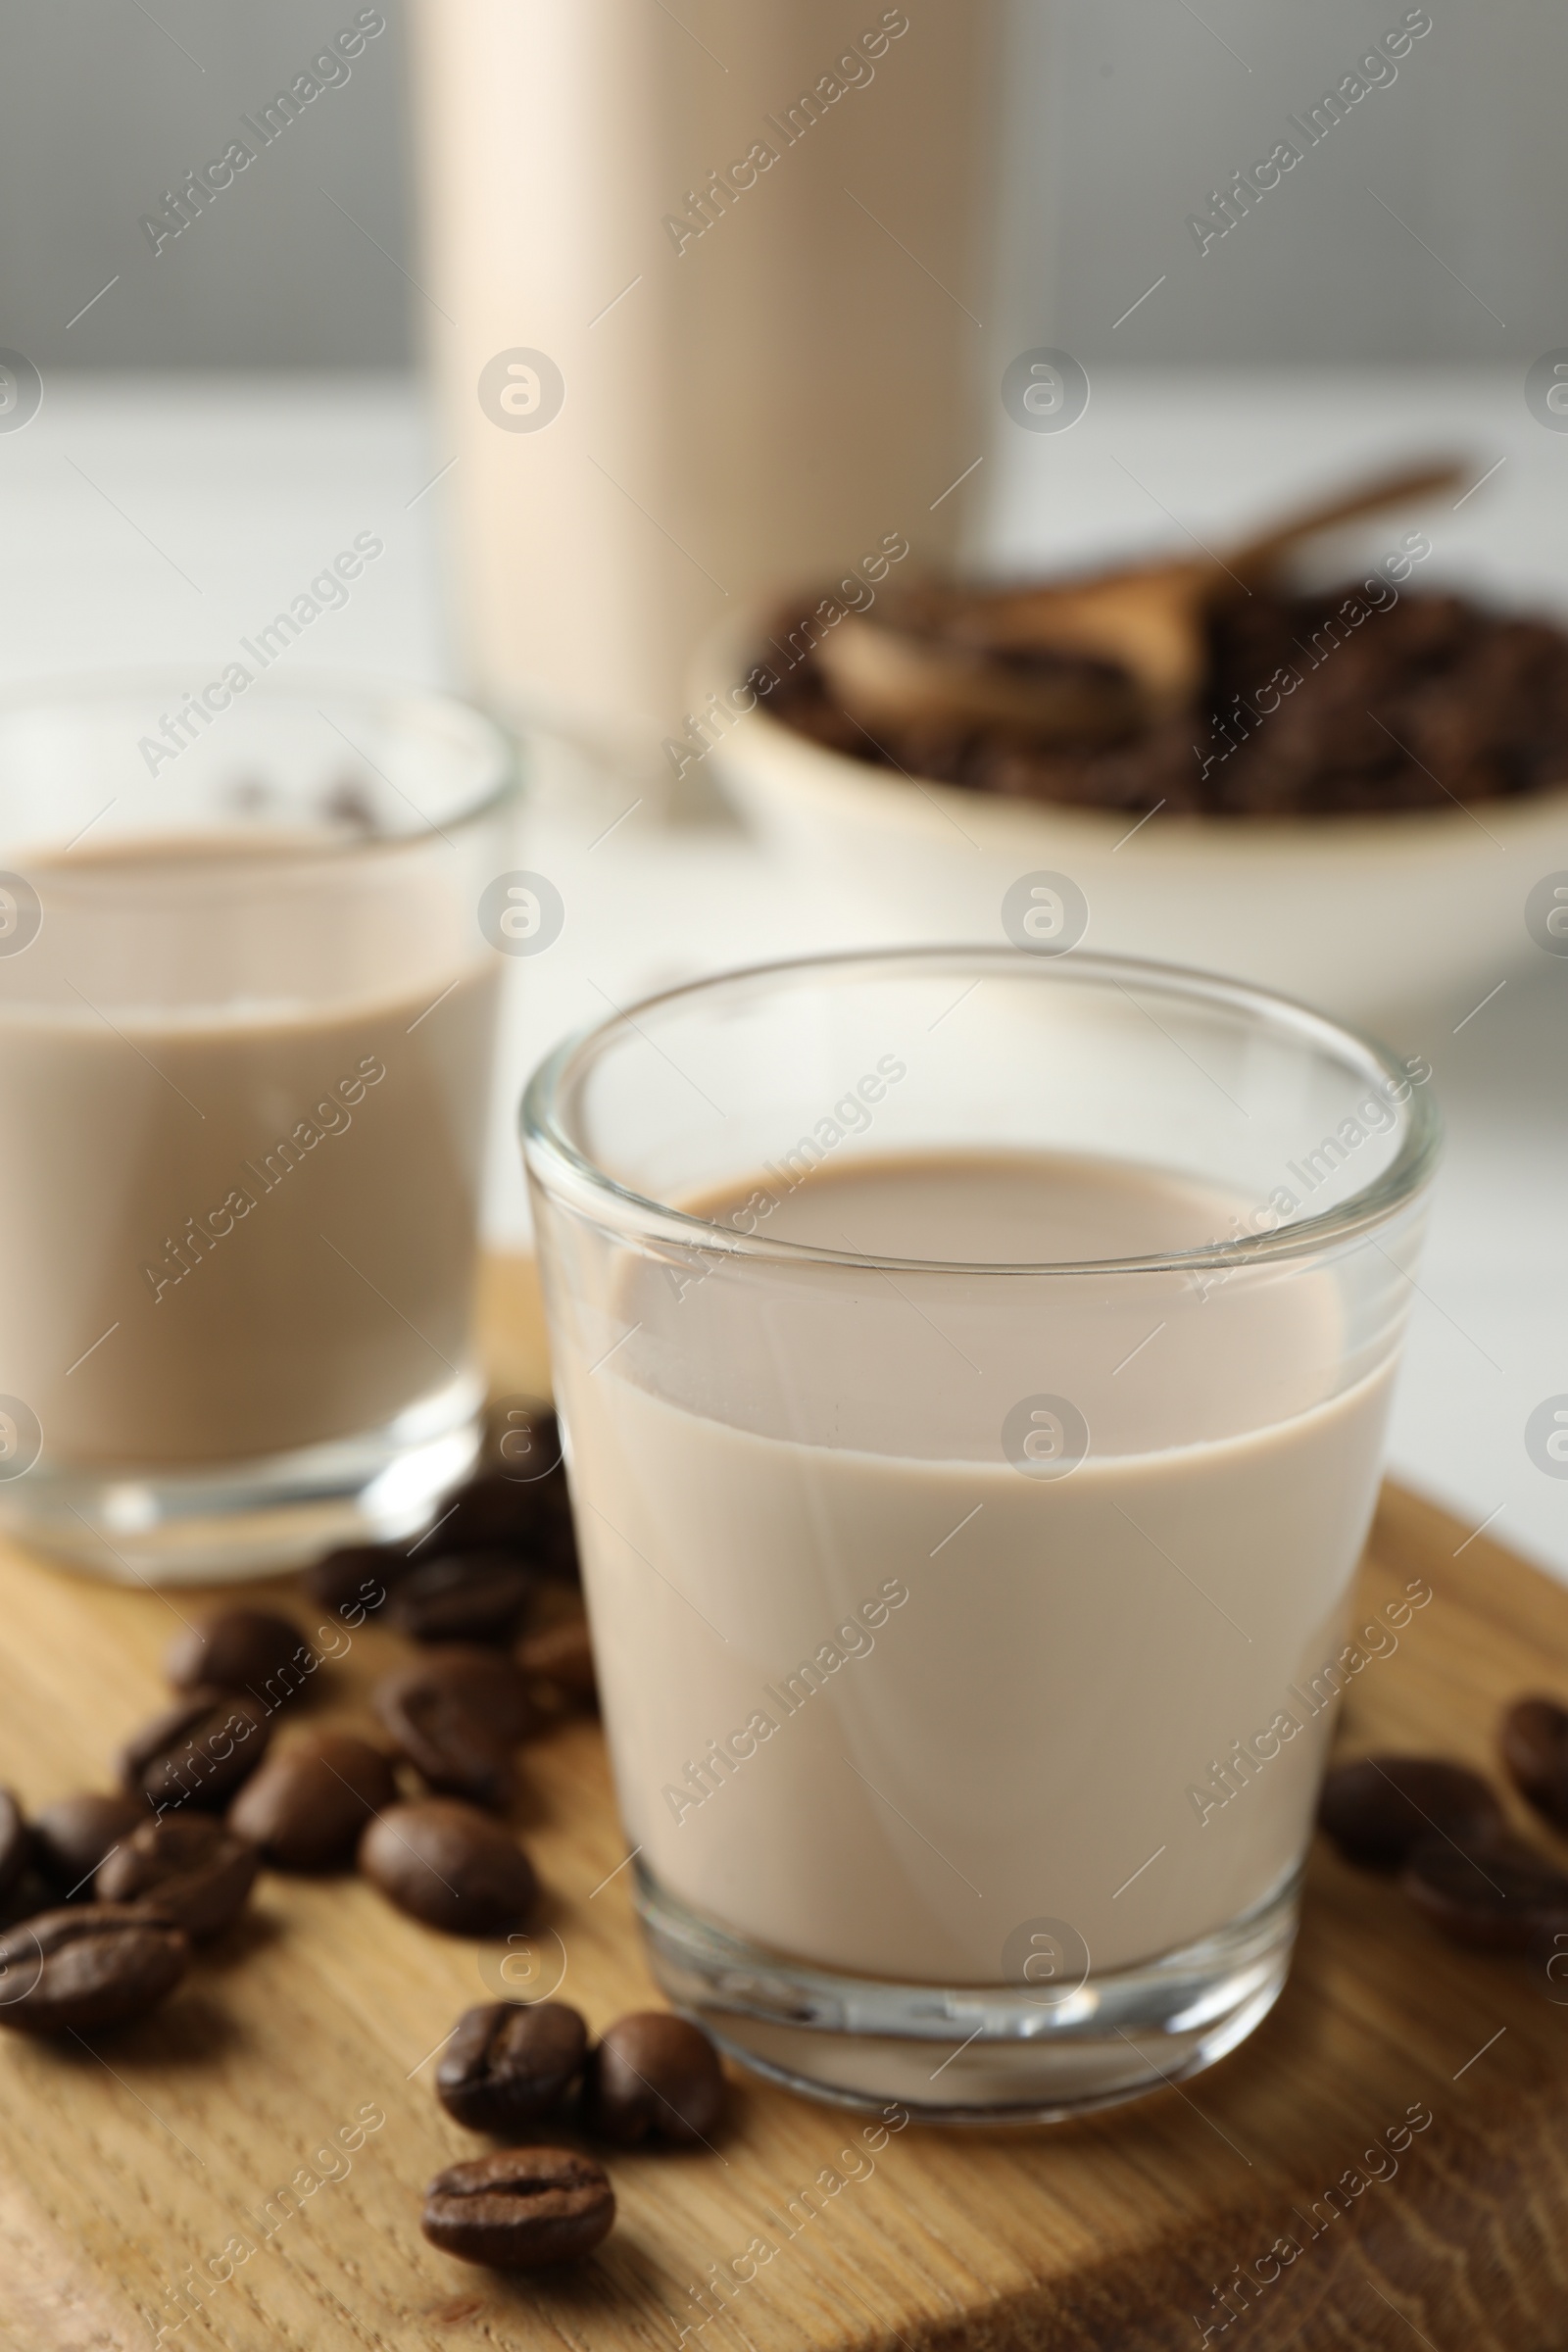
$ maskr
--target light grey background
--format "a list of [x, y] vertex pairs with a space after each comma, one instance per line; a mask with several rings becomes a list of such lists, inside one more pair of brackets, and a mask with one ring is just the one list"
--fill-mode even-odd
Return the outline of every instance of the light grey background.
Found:
[[[382, 0], [388, 29], [368, 42], [342, 85], [324, 90], [184, 232], [155, 255], [138, 221], [185, 172], [220, 155], [249, 114], [293, 82], [332, 34], [353, 24], [364, 0], [4, 0], [0, 20], [0, 345], [22, 350], [42, 369], [67, 366], [261, 368], [396, 365], [410, 356], [409, 198], [402, 7]], [[85, 316], [67, 323], [118, 274]]]
[[[1185, 222], [1232, 172], [1267, 156], [1298, 117], [1353, 70], [1376, 38], [1403, 22], [1402, 0], [1013, 0], [1014, 61], [1009, 103], [1017, 163], [1006, 248], [1004, 310], [1017, 347], [1056, 340], [1084, 361], [1330, 363], [1348, 360], [1527, 360], [1568, 341], [1568, 290], [1561, 268], [1568, 196], [1554, 138], [1568, 88], [1568, 16], [1550, 0], [1427, 0], [1433, 30], [1415, 41], [1392, 84], [1370, 91], [1234, 229], [1202, 253]], [[1115, 320], [1163, 275], [1167, 281], [1117, 327]]]
[[[1561, 277], [1568, 195], [1552, 137], [1568, 91], [1568, 18], [1554, 0], [1429, 0], [1434, 29], [1236, 229], [1201, 256], [1185, 222], [1228, 173], [1259, 157], [1406, 12], [1397, 0], [1004, 0], [1012, 24], [1004, 104], [1011, 165], [998, 327], [1009, 348], [1056, 341], [1091, 363], [1530, 358], [1568, 341], [1568, 294]], [[239, 119], [285, 86], [360, 4], [317, 0], [6, 0], [0, 14], [7, 69], [0, 103], [0, 339], [42, 365], [265, 367], [398, 364], [417, 349], [421, 298], [415, 289], [402, 0], [381, 0], [388, 31], [183, 235], [155, 258], [136, 223], [185, 170], [221, 151]], [[118, 272], [120, 280], [74, 326], [67, 323]], [[510, 0], [511, 6], [591, 5], [593, 0]], [[730, 0], [741, 13], [785, 0]], [[1114, 323], [1162, 275], [1166, 283]]]

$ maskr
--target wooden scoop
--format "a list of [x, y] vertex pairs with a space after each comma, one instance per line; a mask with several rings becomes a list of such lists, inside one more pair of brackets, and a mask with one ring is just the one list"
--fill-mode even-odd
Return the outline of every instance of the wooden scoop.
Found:
[[[817, 657], [831, 689], [854, 715], [885, 722], [922, 718], [1009, 725], [1043, 740], [1111, 739], [1192, 704], [1206, 667], [1204, 621], [1216, 604], [1252, 593], [1301, 542], [1340, 523], [1455, 486], [1465, 468], [1448, 461], [1385, 474], [1345, 494], [1316, 502], [1221, 555], [1172, 561], [1038, 586], [988, 591], [923, 593], [909, 609], [915, 624], [850, 614], [821, 642]], [[1039, 668], [997, 656], [1048, 657]]]

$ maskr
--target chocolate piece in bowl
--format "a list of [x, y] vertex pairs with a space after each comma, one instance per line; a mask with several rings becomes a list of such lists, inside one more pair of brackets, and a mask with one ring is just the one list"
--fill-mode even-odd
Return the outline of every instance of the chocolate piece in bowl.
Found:
[[665, 2011], [629, 2014], [610, 2026], [591, 2055], [584, 2081], [582, 2109], [587, 2127], [600, 2136], [626, 2147], [648, 2140], [676, 2145], [707, 2143], [722, 2119], [726, 2086], [716, 2049], [705, 2032], [690, 2021]]
[[1513, 1702], [1503, 1716], [1499, 1740], [1503, 1761], [1511, 1779], [1532, 1806], [1558, 1830], [1568, 1834], [1568, 1708], [1547, 1695], [1527, 1695]]
[[572, 2150], [531, 2147], [501, 2151], [450, 2167], [428, 2183], [421, 2222], [424, 2235], [441, 2250], [462, 2260], [505, 2271], [527, 2272], [586, 2256], [609, 2234], [615, 2218], [615, 2199], [608, 2177], [595, 2161]]
[[123, 1747], [120, 1760], [121, 1777], [126, 1792], [142, 1798], [160, 1812], [184, 1805], [219, 1812], [260, 1763], [271, 1737], [272, 1723], [264, 1702], [246, 1693], [214, 1686], [193, 1690], [142, 1727]]
[[176, 1986], [188, 1967], [191, 1942], [182, 1931], [152, 1908], [95, 1901], [41, 1913], [0, 1935], [0, 2027], [32, 2034], [91, 2034], [132, 2021], [158, 2005]]
[[1388, 1753], [1373, 1754], [1331, 1769], [1324, 1780], [1317, 1820], [1347, 1860], [1364, 1867], [1388, 1870], [1399, 1868], [1421, 1840], [1438, 1835], [1476, 1849], [1504, 1833], [1504, 1813], [1495, 1792], [1481, 1776], [1446, 1758]]
[[374, 1692], [375, 1709], [396, 1746], [433, 1789], [493, 1806], [505, 1805], [511, 1793], [513, 1752], [531, 1728], [535, 1714], [523, 1676], [510, 1657], [481, 1647], [455, 1644], [431, 1648], [419, 1661], [381, 1680]]
[[34, 1859], [40, 1875], [58, 1899], [74, 1899], [90, 1890], [95, 1874], [109, 1854], [151, 1817], [146, 1800], [120, 1792], [80, 1791], [56, 1800], [39, 1811], [32, 1824]]
[[93, 1889], [99, 1903], [141, 1903], [157, 1911], [196, 1942], [210, 1940], [231, 1926], [245, 1906], [261, 1864], [256, 1848], [210, 1815], [186, 1812], [144, 1822], [99, 1866]]
[[393, 1805], [371, 1822], [361, 1839], [360, 1869], [395, 1905], [425, 1924], [456, 1935], [483, 1937], [523, 1926], [536, 1900], [537, 1881], [528, 1859], [510, 1832], [478, 1808], [447, 1797]]
[[166, 1653], [165, 1672], [172, 1688], [181, 1692], [213, 1686], [246, 1691], [273, 1709], [299, 1695], [318, 1664], [313, 1646], [292, 1621], [274, 1612], [234, 1607], [216, 1614], [176, 1635]]
[[528, 2131], [562, 2113], [584, 2064], [589, 2041], [585, 2023], [576, 2009], [558, 2001], [523, 2003], [501, 2001], [466, 2010], [444, 2050], [436, 2074], [436, 2094], [447, 2111], [466, 2128], [503, 2137]]
[[271, 1867], [292, 1872], [317, 1872], [352, 1866], [360, 1838], [371, 1818], [397, 1800], [397, 1789], [390, 1759], [379, 1748], [350, 1733], [324, 1732], [272, 1751], [228, 1808], [229, 1829], [252, 1842]]
[[534, 1587], [530, 1573], [509, 1554], [475, 1551], [435, 1558], [412, 1571], [393, 1593], [386, 1616], [397, 1631], [421, 1643], [463, 1642], [499, 1645], [509, 1643], [521, 1624]]

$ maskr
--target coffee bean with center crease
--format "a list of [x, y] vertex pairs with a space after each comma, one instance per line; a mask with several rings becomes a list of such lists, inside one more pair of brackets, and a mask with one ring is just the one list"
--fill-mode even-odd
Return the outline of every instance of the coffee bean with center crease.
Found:
[[421, 2226], [427, 2238], [443, 2251], [462, 2260], [501, 2270], [524, 2272], [586, 2256], [608, 2236], [615, 2219], [615, 2199], [603, 2168], [588, 2157], [567, 2150], [528, 2147], [500, 2151], [452, 2166], [432, 2180], [427, 2188]]
[[32, 1856], [32, 1840], [19, 1801], [11, 1791], [0, 1788], [0, 1900], [10, 1893], [22, 1878]]
[[680, 2145], [707, 2141], [720, 2122], [725, 2098], [725, 2082], [716, 2049], [698, 2026], [666, 2012], [629, 2014], [611, 2026], [592, 2054], [584, 2081], [584, 2117], [591, 2131], [622, 2146], [653, 2138]]
[[189, 1937], [151, 1908], [92, 1902], [42, 1913], [0, 1935], [0, 2027], [31, 2034], [92, 2033], [130, 2021], [152, 2009], [172, 1991], [185, 1973], [190, 1955]]
[[529, 2004], [499, 2002], [472, 2007], [464, 2014], [447, 2044], [436, 2073], [437, 2095], [448, 2112], [466, 2128], [507, 2137], [558, 2114], [582, 2068], [587, 2048], [587, 2030], [580, 2013], [564, 2002], [545, 2001]]
[[345, 1546], [330, 1552], [305, 1572], [304, 1584], [313, 1600], [354, 1626], [380, 1609], [399, 1582], [411, 1571], [412, 1564], [403, 1548], [389, 1545]]
[[460, 1491], [433, 1539], [446, 1551], [501, 1551], [545, 1576], [573, 1581], [579, 1574], [568, 1494], [563, 1473], [531, 1480], [500, 1472], [478, 1478]]
[[58, 1896], [73, 1898], [89, 1890], [95, 1873], [108, 1854], [150, 1818], [146, 1801], [119, 1792], [82, 1791], [56, 1800], [38, 1813], [33, 1822], [34, 1858], [41, 1876]]
[[185, 1812], [143, 1823], [98, 1869], [94, 1890], [100, 1903], [145, 1901], [198, 1943], [218, 1936], [232, 1924], [246, 1903], [261, 1862], [255, 1847], [210, 1816]]
[[523, 1851], [507, 1830], [473, 1806], [448, 1798], [395, 1804], [371, 1822], [360, 1840], [360, 1869], [400, 1908], [428, 1925], [459, 1935], [481, 1936], [507, 1932], [524, 1924], [538, 1892], [535, 1875]]
[[519, 1626], [531, 1594], [532, 1581], [526, 1569], [505, 1555], [474, 1552], [435, 1558], [420, 1566], [400, 1584], [388, 1607], [388, 1620], [400, 1632], [422, 1643], [466, 1642], [503, 1645], [511, 1641]]
[[397, 1790], [390, 1761], [382, 1751], [351, 1734], [326, 1732], [272, 1752], [239, 1793], [228, 1813], [229, 1828], [255, 1844], [272, 1867], [289, 1871], [318, 1871], [352, 1864], [360, 1837], [371, 1817], [396, 1801]]
[[493, 1806], [505, 1805], [511, 1790], [513, 1750], [532, 1726], [533, 1712], [524, 1679], [511, 1658], [482, 1648], [455, 1644], [431, 1649], [424, 1659], [384, 1679], [373, 1692], [376, 1711], [397, 1747], [433, 1789]]
[[143, 1727], [122, 1749], [119, 1767], [123, 1787], [163, 1810], [185, 1803], [203, 1810], [222, 1810], [235, 1791], [261, 1762], [273, 1729], [264, 1703], [246, 1693], [207, 1687], [189, 1692]]
[[1369, 1868], [1398, 1869], [1421, 1838], [1440, 1832], [1462, 1845], [1478, 1845], [1502, 1833], [1505, 1821], [1501, 1804], [1490, 1785], [1476, 1773], [1445, 1758], [1381, 1753], [1334, 1768], [1325, 1778], [1317, 1820], [1348, 1861]]
[[1568, 1832], [1568, 1708], [1546, 1695], [1529, 1695], [1516, 1700], [1504, 1713], [1500, 1734], [1501, 1755], [1511, 1778], [1533, 1807], [1557, 1828]]
[[1515, 1951], [1549, 1945], [1555, 1934], [1568, 1933], [1568, 1876], [1523, 1841], [1512, 1838], [1495, 1838], [1467, 1853], [1446, 1838], [1428, 1836], [1411, 1852], [1399, 1883], [1414, 1902], [1451, 1939], [1474, 1948]]
[[165, 1671], [170, 1684], [180, 1692], [211, 1686], [246, 1690], [275, 1709], [297, 1695], [314, 1675], [318, 1663], [314, 1647], [291, 1621], [275, 1613], [236, 1607], [212, 1616], [175, 1637], [165, 1656]]

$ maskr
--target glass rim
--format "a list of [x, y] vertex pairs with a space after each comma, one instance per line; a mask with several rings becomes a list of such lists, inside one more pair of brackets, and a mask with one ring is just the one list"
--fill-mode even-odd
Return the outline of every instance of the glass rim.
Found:
[[[320, 701], [356, 701], [389, 710], [399, 705], [427, 712], [456, 711], [485, 736], [479, 782], [439, 824], [409, 801], [419, 823], [405, 831], [328, 836], [292, 846], [281, 840], [271, 853], [278, 862], [296, 867], [404, 850], [443, 835], [448, 828], [467, 829], [511, 806], [523, 788], [520, 747], [515, 732], [476, 702], [440, 686], [407, 685], [382, 673], [299, 668], [282, 680], [258, 675], [235, 701], [249, 706], [252, 698], [317, 710]], [[165, 662], [71, 673], [0, 687], [0, 723], [28, 710], [62, 712], [145, 695], [154, 703], [185, 701], [187, 680], [198, 662], [176, 670]], [[64, 862], [50, 877], [55, 888], [73, 871]], [[78, 866], [76, 875], [86, 881], [90, 869]], [[0, 804], [4, 796], [4, 776], [0, 773]], [[0, 806], [0, 831], [6, 822]]]
[[[1298, 1257], [1349, 1241], [1388, 1222], [1429, 1184], [1441, 1150], [1442, 1128], [1435, 1102], [1410, 1080], [1403, 1062], [1376, 1038], [1294, 999], [1205, 970], [1117, 955], [1073, 951], [1047, 959], [999, 944], [835, 951], [738, 967], [662, 990], [564, 1037], [536, 1068], [521, 1097], [519, 1127], [525, 1167], [549, 1196], [608, 1204], [641, 1238], [749, 1260], [894, 1274], [938, 1274], [967, 1277], [1088, 1277], [1250, 1266]], [[562, 1097], [638, 1018], [685, 999], [874, 970], [907, 975], [978, 965], [1046, 985], [1081, 980], [1120, 986], [1126, 981], [1243, 1012], [1286, 1034], [1362, 1064], [1369, 1079], [1392, 1079], [1407, 1088], [1408, 1128], [1390, 1165], [1334, 1207], [1255, 1235], [1177, 1250], [1115, 1258], [1004, 1262], [912, 1258], [840, 1250], [740, 1231], [651, 1199], [620, 1183], [576, 1147], [560, 1118]]]

